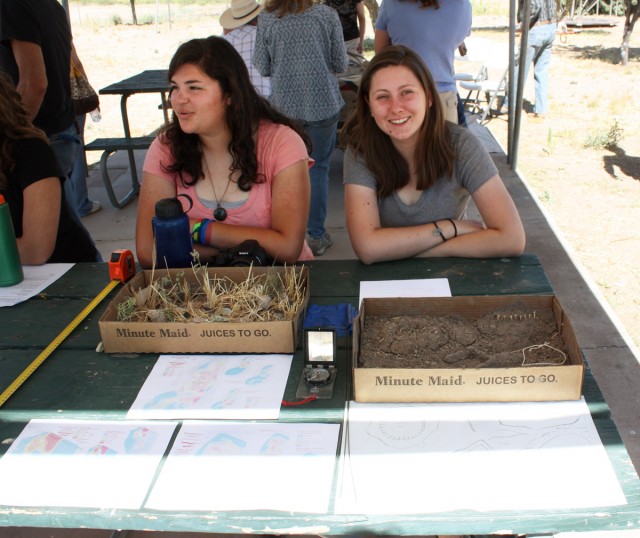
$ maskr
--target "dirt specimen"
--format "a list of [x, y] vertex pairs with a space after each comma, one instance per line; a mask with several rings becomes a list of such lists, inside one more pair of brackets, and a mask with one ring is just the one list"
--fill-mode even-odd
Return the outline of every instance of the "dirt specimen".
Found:
[[538, 311], [516, 304], [490, 313], [476, 320], [470, 320], [458, 315], [434, 316], [367, 316], [361, 336], [359, 366], [367, 368], [425, 368], [429, 369], [464, 368], [494, 368], [561, 365], [569, 362], [568, 351], [558, 332], [552, 310]]

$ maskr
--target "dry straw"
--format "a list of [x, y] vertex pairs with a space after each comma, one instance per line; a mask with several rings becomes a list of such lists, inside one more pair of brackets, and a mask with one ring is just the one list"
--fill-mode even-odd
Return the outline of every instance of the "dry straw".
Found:
[[[252, 322], [293, 320], [303, 304], [306, 290], [303, 272], [297, 267], [269, 268], [264, 272], [256, 273], [250, 268], [245, 279], [237, 282], [226, 276], [219, 277], [205, 267], [198, 267], [180, 272], [173, 278], [167, 275], [155, 280], [153, 271], [149, 286], [132, 291], [132, 296], [118, 305], [118, 322]], [[190, 278], [185, 277], [188, 271]]]

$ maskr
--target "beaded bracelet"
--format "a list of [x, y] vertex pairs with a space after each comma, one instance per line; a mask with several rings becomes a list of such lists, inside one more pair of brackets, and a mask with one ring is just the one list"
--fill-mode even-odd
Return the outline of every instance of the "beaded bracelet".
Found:
[[452, 224], [454, 231], [454, 237], [456, 237], [458, 236], [458, 232], [457, 227], [454, 221], [455, 220], [449, 219], [445, 219], [448, 221]]
[[435, 228], [432, 233], [434, 235], [439, 235], [442, 239], [443, 243], [444, 242], [447, 240], [442, 230], [438, 225], [438, 221], [434, 221], [433, 223], [435, 227]]

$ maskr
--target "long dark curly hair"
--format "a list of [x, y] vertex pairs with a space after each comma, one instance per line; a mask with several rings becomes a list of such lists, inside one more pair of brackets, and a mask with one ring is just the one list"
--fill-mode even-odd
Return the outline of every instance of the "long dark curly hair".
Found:
[[[299, 134], [310, 152], [310, 142], [302, 127], [286, 116], [276, 110], [267, 99], [258, 94], [250, 80], [249, 73], [243, 59], [233, 46], [222, 37], [212, 36], [205, 38], [193, 39], [181, 45], [177, 50], [170, 63], [168, 77], [170, 81], [178, 69], [185, 65], [196, 65], [208, 76], [218, 82], [224, 95], [230, 96], [230, 103], [226, 110], [225, 120], [231, 132], [231, 139], [228, 149], [232, 157], [230, 175], [239, 170], [238, 187], [243, 191], [249, 191], [254, 183], [263, 183], [264, 177], [259, 177], [256, 150], [257, 129], [261, 120], [288, 126]], [[172, 150], [174, 162], [164, 167], [167, 172], [178, 174], [185, 186], [192, 186], [204, 177], [202, 166], [202, 151], [199, 136], [183, 132], [174, 114], [169, 124], [161, 130]]]
[[377, 194], [381, 197], [387, 197], [397, 190], [407, 185], [409, 180], [409, 164], [395, 148], [389, 136], [379, 128], [371, 114], [369, 103], [369, 94], [373, 76], [381, 69], [393, 66], [405, 66], [416, 76], [427, 96], [431, 97], [432, 105], [427, 110], [426, 116], [419, 133], [419, 140], [415, 153], [415, 162], [418, 178], [417, 189], [426, 190], [433, 186], [440, 176], [451, 177], [456, 155], [449, 137], [450, 124], [445, 121], [443, 108], [439, 99], [435, 83], [429, 71], [419, 55], [405, 46], [396, 45], [387, 47], [373, 57], [365, 70], [358, 90], [355, 108], [343, 127], [341, 134], [341, 144], [345, 147], [351, 147], [358, 155], [362, 156], [377, 182]]
[[0, 71], [0, 189], [5, 189], [7, 185], [7, 177], [15, 165], [12, 153], [14, 144], [17, 140], [37, 138], [49, 142], [44, 132], [34, 126], [31, 122], [27, 111], [23, 104], [21, 97], [8, 74]]

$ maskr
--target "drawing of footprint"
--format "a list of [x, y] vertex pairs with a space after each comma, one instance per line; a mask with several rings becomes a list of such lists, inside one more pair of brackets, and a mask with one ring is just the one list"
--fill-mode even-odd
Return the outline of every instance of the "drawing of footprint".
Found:
[[265, 365], [261, 370], [259, 374], [247, 379], [245, 383], [249, 385], [254, 385], [262, 383], [268, 376], [269, 371], [272, 367], [272, 365]]
[[236, 376], [242, 373], [246, 370], [249, 365], [249, 361], [247, 360], [243, 360], [239, 365], [228, 369], [225, 371], [225, 375], [230, 376]]

